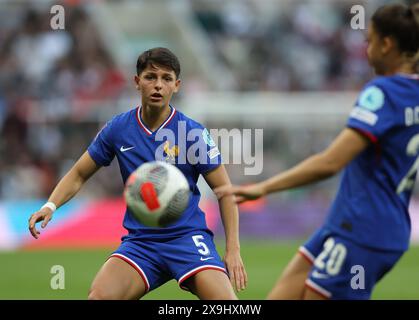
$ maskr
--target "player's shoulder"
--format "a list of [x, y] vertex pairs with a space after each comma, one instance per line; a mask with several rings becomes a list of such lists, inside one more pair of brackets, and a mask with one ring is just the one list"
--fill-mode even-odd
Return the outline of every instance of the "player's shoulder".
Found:
[[377, 76], [375, 77], [366, 83], [365, 87], [375, 86], [384, 87], [389, 86], [387, 85], [391, 82], [390, 77], [386, 76]]
[[392, 86], [394, 81], [393, 77], [383, 76], [377, 76], [366, 83], [363, 88], [361, 92], [361, 94], [365, 92], [372, 92], [372, 94], [380, 94], [380, 93], [384, 94], [388, 93], [390, 87], [391, 88]]
[[127, 124], [132, 121], [132, 118], [135, 118], [138, 110], [138, 107], [126, 111], [115, 115], [108, 121], [108, 125], [110, 125], [113, 127], [126, 127]]
[[178, 115], [178, 121], [185, 121], [188, 129], [203, 129], [204, 127], [202, 124], [186, 115], [178, 110], [177, 108], [176, 111]]
[[376, 87], [388, 94], [389, 94], [393, 91], [395, 87], [400, 86], [404, 86], [407, 82], [414, 83], [419, 86], [419, 77], [416, 75], [412, 76], [397, 74], [386, 76], [378, 76], [374, 78], [370, 81], [364, 86], [364, 90], [370, 87]]
[[[417, 85], [419, 89], [419, 78], [415, 76], [406, 76], [398, 74], [387, 76], [377, 76], [366, 84], [359, 95], [358, 102], [358, 106], [363, 107], [371, 111], [376, 111], [387, 105], [387, 108], [383, 108], [383, 110], [390, 110], [392, 105], [394, 104], [394, 96], [398, 96], [397, 99], [400, 99], [402, 92], [416, 90]], [[393, 106], [394, 110], [398, 109]]]
[[358, 98], [357, 102], [357, 106], [370, 111], [376, 111], [382, 108], [386, 103], [386, 98], [388, 94], [389, 90], [389, 81], [388, 77], [378, 76], [373, 79], [366, 84], [361, 91]]

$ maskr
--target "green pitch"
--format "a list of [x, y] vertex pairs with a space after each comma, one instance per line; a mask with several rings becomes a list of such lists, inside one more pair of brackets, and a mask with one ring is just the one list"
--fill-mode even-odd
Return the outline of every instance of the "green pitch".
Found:
[[[62, 251], [0, 252], [0, 299], [86, 299], [88, 290], [92, 280], [111, 250], [81, 250]], [[242, 246], [242, 256], [245, 262], [249, 278], [248, 288], [239, 294], [239, 299], [264, 299], [289, 259], [293, 256], [300, 242], [281, 242], [243, 241]], [[419, 299], [419, 271], [418, 267], [419, 259], [419, 246], [413, 246], [396, 266], [377, 286], [373, 295], [373, 299]], [[144, 299], [196, 299], [193, 295], [178, 288], [176, 281], [171, 281], [147, 295]], [[52, 276], [51, 269], [55, 265], [60, 265], [64, 267], [65, 273], [65, 289], [52, 290], [50, 285]], [[218, 245], [221, 252], [222, 246]]]

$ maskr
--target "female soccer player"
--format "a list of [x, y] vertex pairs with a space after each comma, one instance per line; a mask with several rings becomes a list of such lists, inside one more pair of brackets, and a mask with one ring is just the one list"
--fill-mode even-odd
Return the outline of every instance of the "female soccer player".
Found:
[[[177, 280], [181, 288], [189, 290], [201, 299], [237, 299], [232, 284], [239, 290], [245, 289], [247, 277], [240, 254], [238, 228], [238, 212], [236, 203], [230, 198], [220, 199], [219, 204], [226, 237], [226, 248], [223, 262], [217, 252], [212, 233], [207, 227], [204, 214], [198, 207], [200, 194], [196, 184], [201, 173], [211, 188], [230, 183], [225, 167], [221, 164], [220, 153], [205, 128], [175, 109], [169, 103], [173, 94], [180, 90], [180, 65], [176, 56], [166, 48], [155, 48], [140, 54], [137, 63], [137, 74], [134, 79], [137, 89], [141, 95], [142, 106], [116, 116], [107, 123], [98, 134], [87, 150], [58, 184], [44, 206], [29, 218], [29, 228], [32, 235], [37, 239], [40, 233], [35, 226], [37, 222], [43, 221], [42, 228], [46, 227], [55, 210], [71, 199], [88, 179], [102, 166], [108, 166], [116, 155], [124, 182], [137, 167], [146, 162], [159, 160], [172, 162], [182, 171], [188, 180], [192, 194], [187, 208], [180, 220], [165, 228], [150, 228], [139, 223], [127, 209], [123, 224], [129, 233], [122, 238], [122, 243], [101, 268], [93, 282], [88, 297], [90, 299], [139, 299], [148, 292], [173, 279]], [[187, 152], [192, 148], [204, 150], [203, 155], [195, 156], [195, 152]]]
[[410, 222], [408, 208], [418, 166], [419, 138], [419, 77], [414, 70], [419, 48], [419, 7], [411, 8], [399, 4], [380, 7], [373, 16], [368, 31], [368, 60], [378, 76], [366, 85], [359, 96], [346, 127], [326, 150], [307, 159], [294, 167], [267, 180], [250, 186], [224, 186], [215, 190], [219, 199], [235, 194], [237, 203], [259, 198], [273, 192], [287, 190], [325, 179], [345, 168], [337, 195], [324, 224], [299, 251], [290, 262], [267, 299], [369, 299], [374, 286], [396, 263], [408, 248], [410, 235]]

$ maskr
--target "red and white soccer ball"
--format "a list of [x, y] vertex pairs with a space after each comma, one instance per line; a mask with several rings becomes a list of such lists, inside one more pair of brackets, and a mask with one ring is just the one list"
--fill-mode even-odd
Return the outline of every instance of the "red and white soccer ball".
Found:
[[165, 162], [159, 161], [145, 163], [136, 169], [128, 178], [125, 185], [124, 196], [128, 207], [131, 212], [138, 221], [143, 224], [150, 227], [164, 227], [175, 222], [180, 218], [187, 207], [189, 200], [190, 193], [188, 181], [181, 171], [175, 166]]

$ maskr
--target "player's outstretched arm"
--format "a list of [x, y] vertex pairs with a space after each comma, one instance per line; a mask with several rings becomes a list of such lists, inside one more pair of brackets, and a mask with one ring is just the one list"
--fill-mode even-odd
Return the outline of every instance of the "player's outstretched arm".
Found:
[[[247, 285], [247, 274], [240, 254], [239, 231], [239, 223], [238, 208], [233, 196], [219, 198], [219, 204], [221, 216], [225, 231], [226, 243], [226, 249], [224, 257], [224, 261], [231, 278], [231, 282], [237, 291], [243, 290]], [[231, 183], [224, 165], [220, 165], [220, 166], [204, 175], [204, 178], [213, 191], [214, 189], [223, 185], [230, 185]]]
[[291, 189], [319, 181], [327, 178], [336, 174], [350, 162], [368, 146], [369, 140], [360, 133], [350, 128], [346, 128], [340, 133], [327, 149], [320, 153], [313, 155], [290, 169], [262, 182], [248, 186], [236, 186], [226, 185], [216, 189], [215, 192], [219, 199], [228, 195], [235, 195], [237, 203], [257, 199], [271, 193]]
[[[58, 208], [72, 198], [80, 189], [85, 182], [100, 168], [94, 161], [86, 151], [69, 171], [59, 182], [48, 199], [48, 202], [53, 204]], [[29, 221], [29, 230], [34, 238], [38, 239], [40, 233], [36, 228], [36, 222], [44, 221], [40, 227], [45, 228], [52, 217], [54, 210], [47, 206], [45, 206], [30, 216]]]

